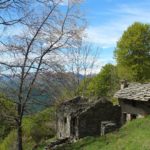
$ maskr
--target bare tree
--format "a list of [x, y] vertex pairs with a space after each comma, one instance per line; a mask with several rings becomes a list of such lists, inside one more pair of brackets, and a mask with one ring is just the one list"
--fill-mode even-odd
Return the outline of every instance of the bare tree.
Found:
[[[77, 47], [72, 47], [69, 51], [66, 56], [67, 56], [67, 60], [69, 61], [67, 64], [67, 70], [73, 73], [73, 83], [75, 88], [73, 88], [78, 90], [74, 93], [77, 95], [84, 94], [84, 90], [86, 89], [87, 83], [87, 77], [91, 77], [94, 73], [95, 75], [95, 69], [99, 67], [101, 65], [97, 63], [97, 62], [99, 58], [100, 53], [100, 49], [97, 47], [89, 43], [85, 42], [81, 42]], [[84, 87], [82, 93], [79, 93], [79, 89], [80, 81], [83, 81], [84, 83]]]
[[[26, 17], [27, 13], [27, 12], [25, 10], [25, 8], [29, 1], [27, 0], [1, 0], [0, 3], [0, 25], [6, 26], [13, 25], [19, 22], [20, 22]], [[25, 11], [26, 13], [26, 15], [25, 16]]]
[[64, 4], [62, 0], [38, 0], [37, 2], [29, 6], [33, 9], [29, 16], [24, 20], [22, 25], [18, 28], [22, 31], [16, 35], [8, 38], [2, 39], [1, 44], [1, 50], [0, 52], [1, 56], [0, 67], [1, 71], [1, 75], [4, 75], [11, 80], [18, 83], [13, 88], [9, 89], [9, 95], [14, 98], [14, 102], [17, 107], [17, 115], [15, 118], [17, 125], [18, 144], [17, 147], [18, 150], [22, 150], [22, 121], [24, 114], [27, 110], [28, 103], [30, 105], [31, 99], [32, 91], [35, 85], [38, 75], [42, 72], [46, 70], [51, 70], [52, 57], [49, 56], [53, 55], [57, 50], [57, 52], [61, 49], [65, 49], [77, 44], [82, 35], [84, 28], [84, 20], [82, 19], [78, 9], [79, 4], [77, 0], [69, 0], [67, 4]]

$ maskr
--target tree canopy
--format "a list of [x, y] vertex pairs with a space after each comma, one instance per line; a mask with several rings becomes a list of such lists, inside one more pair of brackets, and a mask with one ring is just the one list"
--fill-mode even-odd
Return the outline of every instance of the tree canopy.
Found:
[[115, 52], [115, 56], [117, 63], [119, 76], [123, 79], [126, 79], [130, 81], [143, 82], [148, 81], [150, 78], [149, 73], [150, 75], [150, 25], [137, 22], [130, 26], [129, 26], [127, 30], [125, 31], [124, 32], [122, 36], [118, 42], [117, 45]]
[[88, 87], [87, 88], [87, 95], [89, 96], [93, 96], [100, 97], [104, 96], [108, 97], [112, 97], [114, 93], [118, 87], [119, 79], [117, 73], [116, 66], [115, 66], [111, 64], [106, 64], [102, 69], [99, 74], [94, 77], [89, 83]]

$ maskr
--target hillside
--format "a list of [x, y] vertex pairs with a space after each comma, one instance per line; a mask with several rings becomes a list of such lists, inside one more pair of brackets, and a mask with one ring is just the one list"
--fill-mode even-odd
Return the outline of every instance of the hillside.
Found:
[[99, 137], [93, 138], [95, 137], [89, 137], [82, 139], [75, 143], [74, 144], [66, 145], [64, 147], [56, 149], [59, 150], [150, 150], [150, 129], [149, 131], [150, 123], [150, 117], [147, 117], [143, 119], [138, 119], [128, 123], [122, 127], [119, 131], [119, 132], [110, 133], [103, 137]]

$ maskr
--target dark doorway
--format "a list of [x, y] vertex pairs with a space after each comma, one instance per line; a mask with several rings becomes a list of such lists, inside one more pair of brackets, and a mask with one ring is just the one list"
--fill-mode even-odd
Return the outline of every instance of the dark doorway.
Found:
[[122, 124], [125, 124], [127, 120], [127, 113], [122, 113]]
[[137, 115], [135, 114], [131, 114], [131, 120], [133, 120], [137, 118]]
[[67, 117], [64, 117], [64, 122], [66, 125], [67, 121]]
[[76, 117], [72, 117], [74, 118], [71, 118], [71, 135], [74, 136], [76, 135], [76, 131], [77, 121]]

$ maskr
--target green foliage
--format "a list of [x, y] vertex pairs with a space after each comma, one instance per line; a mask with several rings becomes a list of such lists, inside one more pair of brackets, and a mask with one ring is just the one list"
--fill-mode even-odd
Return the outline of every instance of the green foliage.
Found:
[[148, 118], [141, 119], [137, 119], [128, 123], [119, 130], [121, 131], [108, 134], [106, 136], [100, 137], [89, 137], [82, 139], [75, 143], [71, 144], [67, 144], [62, 147], [61, 147], [56, 150], [149, 150], [150, 148], [150, 132], [149, 128], [150, 124], [150, 117], [146, 117]]
[[75, 97], [75, 90], [66, 88], [64, 88], [61, 95], [59, 97], [57, 101], [54, 102], [57, 104], [59, 104], [63, 101], [67, 99], [73, 99], [71, 98]]
[[16, 147], [16, 143], [17, 139], [16, 136], [17, 138], [16, 131], [17, 130], [12, 130], [14, 131], [11, 131], [9, 135], [5, 138], [6, 139], [1, 142], [3, 143], [0, 143], [0, 150], [16, 150], [17, 148]]
[[92, 77], [86, 77], [88, 78], [84, 78], [81, 82], [78, 88], [79, 94], [85, 96], [90, 96], [90, 90], [89, 92], [90, 87], [89, 89], [89, 84], [92, 82], [94, 77], [90, 78]]
[[49, 110], [51, 109], [47, 109], [45, 110], [39, 114], [35, 116], [33, 120], [34, 120], [34, 122], [31, 127], [31, 131], [30, 133], [33, 140], [38, 144], [43, 140], [45, 140], [51, 138], [55, 136], [55, 110], [53, 109]]
[[4, 139], [15, 126], [14, 117], [16, 114], [15, 107], [13, 103], [2, 94], [0, 94], [0, 140]]
[[[16, 150], [17, 148], [17, 133], [16, 135], [17, 131], [16, 130], [12, 130], [8, 136], [0, 143], [0, 150]], [[26, 150], [32, 150], [32, 149], [36, 143], [34, 142], [30, 135], [27, 136], [23, 135], [23, 148]]]
[[[23, 118], [23, 148], [26, 150], [32, 150], [33, 148], [34, 147], [43, 144], [49, 138], [51, 138], [55, 136], [55, 107], [51, 107], [44, 110], [31, 116], [27, 116]], [[16, 150], [16, 138], [17, 140], [16, 130], [12, 130], [8, 136], [1, 142], [0, 143], [0, 150]]]
[[119, 79], [117, 75], [117, 71], [115, 66], [111, 64], [106, 64], [102, 69], [99, 74], [92, 79], [89, 83], [87, 87], [87, 96], [93, 96], [100, 97], [104, 96], [108, 97], [112, 97], [114, 93], [118, 87]]
[[142, 82], [150, 80], [150, 75], [149, 77], [150, 71], [150, 29], [150, 25], [148, 24], [144, 24], [136, 22], [127, 29], [123, 34], [120, 40], [118, 41], [117, 46], [115, 51], [115, 55], [117, 62], [118, 69], [119, 75], [122, 79], [126, 79], [130, 81], [135, 81]]

